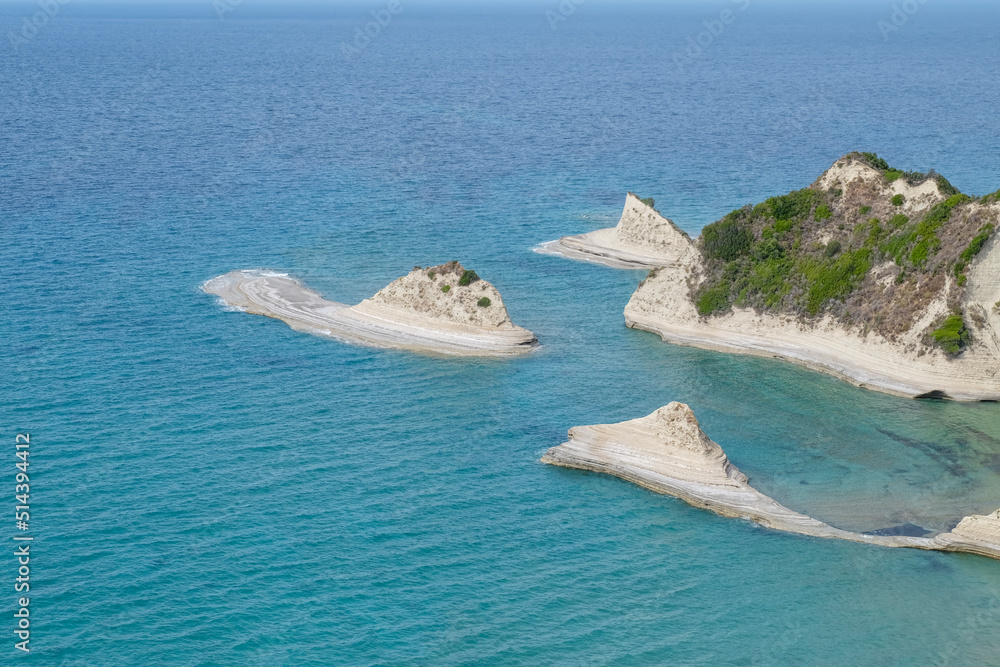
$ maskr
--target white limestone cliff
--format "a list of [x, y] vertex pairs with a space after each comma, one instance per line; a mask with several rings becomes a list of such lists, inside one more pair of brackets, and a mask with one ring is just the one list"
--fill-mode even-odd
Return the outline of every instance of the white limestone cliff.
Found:
[[537, 251], [606, 265], [616, 268], [645, 269], [674, 264], [697, 252], [687, 234], [633, 193], [628, 193], [622, 215], [616, 227], [597, 230], [581, 235], [566, 237], [540, 245]]

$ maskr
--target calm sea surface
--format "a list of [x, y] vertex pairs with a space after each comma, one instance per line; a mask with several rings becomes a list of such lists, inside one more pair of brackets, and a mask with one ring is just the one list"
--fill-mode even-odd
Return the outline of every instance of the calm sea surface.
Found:
[[[1000, 508], [1000, 406], [907, 400], [874, 393], [784, 363], [673, 347], [623, 325], [622, 309], [642, 275], [532, 253], [538, 242], [615, 224], [628, 189], [656, 199], [658, 208], [692, 234], [735, 207], [808, 185], [841, 154], [872, 149], [902, 169], [938, 169], [965, 193], [982, 194], [1000, 188], [998, 7], [930, 0], [891, 33], [892, 4], [779, 6], [756, 0], [623, 8], [593, 0], [562, 17], [558, 2], [506, 9], [437, 7], [413, 0], [368, 42], [354, 37], [389, 2], [295, 11], [243, 3], [210, 3], [139, 11], [67, 4], [29, 39], [13, 44], [37, 4], [0, 5], [0, 389], [1, 495], [13, 506], [13, 436], [31, 431], [31, 646], [38, 665], [693, 664], [1000, 665], [1000, 562], [977, 557], [887, 549], [786, 535], [707, 513], [615, 479], [545, 466], [537, 459], [573, 426], [640, 417], [673, 400], [686, 401], [755, 486], [784, 504], [844, 528], [870, 530], [907, 524], [943, 531], [965, 514]], [[198, 287], [220, 272], [255, 267], [287, 271], [333, 300], [355, 303], [410, 269], [460, 259], [501, 289], [514, 321], [536, 332], [544, 347], [518, 360], [460, 360], [354, 347], [291, 331], [282, 322], [228, 311]], [[13, 547], [0, 560], [0, 662], [14, 665]], [[13, 516], [0, 533], [12, 545]]]

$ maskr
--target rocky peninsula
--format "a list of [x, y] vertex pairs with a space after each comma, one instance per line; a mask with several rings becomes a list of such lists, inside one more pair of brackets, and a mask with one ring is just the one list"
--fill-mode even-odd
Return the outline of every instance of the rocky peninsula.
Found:
[[569, 441], [547, 451], [541, 460], [545, 463], [613, 475], [659, 493], [678, 497], [694, 506], [710, 510], [722, 516], [747, 519], [776, 530], [824, 538], [834, 538], [888, 547], [907, 547], [931, 550], [968, 552], [1000, 559], [1000, 510], [989, 516], [967, 516], [950, 532], [931, 537], [916, 537], [859, 533], [841, 530], [787, 508], [750, 486], [748, 478], [731, 463], [722, 448], [703, 432], [694, 414], [687, 405], [673, 402], [645, 417], [614, 424], [579, 426], [569, 429]]
[[582, 235], [568, 236], [540, 245], [537, 250], [545, 254], [558, 255], [618, 268], [635, 269], [649, 269], [676, 264], [692, 252], [691, 239], [670, 220], [664, 217], [656, 210], [652, 199], [641, 199], [631, 191], [627, 196], [622, 215], [616, 227], [596, 230]]
[[783, 358], [839, 377], [863, 387], [909, 397], [934, 397], [961, 400], [1000, 400], [1000, 245], [994, 232], [1000, 218], [1000, 192], [977, 198], [958, 193], [946, 179], [934, 173], [905, 172], [892, 168], [874, 154], [853, 153], [840, 159], [808, 188], [736, 210], [706, 228], [695, 241], [672, 226], [650, 225], [647, 237], [672, 248], [674, 261], [653, 269], [632, 296], [624, 312], [627, 326], [658, 333], [665, 341], [716, 350]]
[[280, 319], [296, 330], [364, 345], [457, 355], [506, 356], [526, 353], [538, 344], [533, 333], [512, 323], [498, 289], [455, 261], [429, 268], [415, 267], [409, 274], [394, 281], [370, 298], [352, 306], [327, 300], [286, 274], [257, 270], [234, 271], [209, 280], [203, 286], [203, 290], [218, 297], [226, 304], [246, 312]]

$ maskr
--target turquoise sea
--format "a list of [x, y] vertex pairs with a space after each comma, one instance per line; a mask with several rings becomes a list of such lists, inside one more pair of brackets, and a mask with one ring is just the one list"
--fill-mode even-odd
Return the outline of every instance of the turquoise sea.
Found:
[[[613, 478], [545, 466], [538, 459], [574, 426], [640, 417], [673, 400], [686, 402], [755, 486], [784, 504], [846, 529], [872, 530], [904, 525], [946, 530], [963, 515], [1000, 508], [1000, 405], [908, 400], [870, 392], [783, 362], [674, 347], [623, 325], [622, 309], [642, 275], [533, 253], [539, 242], [615, 224], [629, 189], [641, 193], [691, 234], [738, 206], [807, 185], [845, 152], [871, 149], [905, 170], [935, 168], [966, 193], [981, 194], [1000, 188], [999, 9], [995, 3], [913, 2], [899, 27], [891, 2], [778, 4], [754, 0], [628, 5], [590, 0], [556, 21], [561, 3], [485, 5], [409, 2], [355, 54], [343, 50], [387, 3], [287, 6], [235, 1], [178, 5], [76, 2], [65, 4], [23, 44], [10, 42], [39, 4], [0, 4], [0, 387], [1, 495], [13, 506], [15, 433], [31, 433], [31, 655], [14, 650], [14, 517], [1, 527], [0, 664], [67, 665], [1000, 665], [1000, 562], [974, 556], [887, 549], [781, 534], [698, 510]], [[543, 346], [525, 359], [476, 361], [355, 347], [295, 332], [279, 321], [228, 311], [198, 286], [228, 270], [259, 267], [287, 271], [334, 300], [355, 304], [414, 266], [461, 260], [500, 288], [514, 321], [536, 332]], [[732, 20], [699, 52], [687, 50], [726, 10]]]

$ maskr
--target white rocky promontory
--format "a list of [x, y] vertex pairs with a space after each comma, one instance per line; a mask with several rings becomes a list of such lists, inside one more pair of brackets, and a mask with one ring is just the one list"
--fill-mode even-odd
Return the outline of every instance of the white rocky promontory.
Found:
[[[962, 281], [968, 282], [958, 299], [956, 277], [947, 265], [942, 269], [939, 292], [914, 317], [907, 330], [889, 338], [861, 323], [852, 326], [823, 313], [811, 318], [735, 305], [724, 311], [702, 316], [691, 296], [705, 278], [703, 258], [694, 241], [684, 238], [690, 251], [677, 251], [678, 261], [653, 270], [632, 295], [624, 311], [626, 326], [656, 333], [666, 342], [714, 350], [780, 358], [841, 378], [861, 387], [907, 397], [929, 396], [959, 400], [1000, 400], [1000, 234], [994, 234], [970, 262]], [[849, 156], [837, 162], [814, 183], [814, 189], [840, 188], [844, 199], [863, 196], [883, 203], [886, 219], [895, 209], [915, 217], [947, 198], [932, 177], [913, 187], [903, 178], [890, 182], [877, 170]], [[935, 325], [953, 312], [963, 312], [970, 341], [960, 355], [951, 355], [927, 342]], [[884, 288], [884, 295], [873, 297], [867, 308], [890, 315], [896, 311], [891, 289], [900, 269], [891, 263], [873, 267], [868, 275]], [[1000, 203], [969, 204], [969, 212], [993, 220], [1000, 214]], [[890, 208], [889, 198], [902, 194], [903, 206]]]
[[722, 448], [702, 431], [694, 414], [687, 405], [673, 402], [648, 416], [615, 424], [572, 427], [569, 431], [569, 441], [551, 449], [541, 459], [544, 463], [614, 475], [656, 492], [681, 498], [693, 506], [704, 508], [723, 516], [747, 519], [776, 530], [826, 538], [835, 538], [888, 547], [907, 547], [931, 550], [971, 552], [1000, 559], [1000, 511], [989, 516], [967, 516], [953, 531], [930, 538], [856, 533], [839, 529], [786, 508], [749, 485], [747, 477], [730, 462]]
[[689, 237], [672, 222], [632, 193], [628, 193], [623, 213], [616, 227], [596, 230], [582, 235], [564, 237], [541, 245], [537, 251], [607, 265], [615, 268], [638, 269], [647, 269], [674, 264], [686, 258], [693, 250]]
[[494, 286], [454, 262], [426, 269], [416, 267], [407, 275], [391, 283], [372, 297], [352, 306], [326, 300], [286, 274], [255, 270], [234, 271], [206, 281], [203, 290], [219, 297], [227, 304], [246, 312], [281, 319], [294, 329], [360, 344], [446, 354], [496, 356], [523, 354], [537, 345], [537, 339], [531, 332], [512, 323], [499, 293]]

